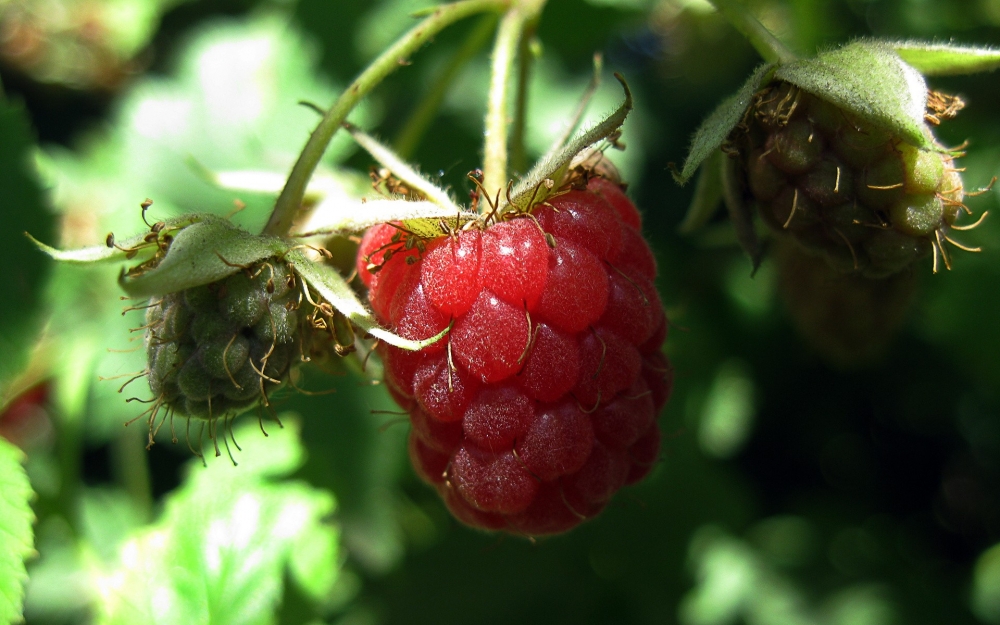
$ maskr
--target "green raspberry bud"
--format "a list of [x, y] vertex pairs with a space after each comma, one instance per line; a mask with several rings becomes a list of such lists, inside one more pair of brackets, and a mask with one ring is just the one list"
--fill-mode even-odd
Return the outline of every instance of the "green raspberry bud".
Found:
[[298, 355], [300, 327], [293, 273], [279, 259], [271, 258], [252, 265], [219, 281], [162, 296], [148, 309], [146, 339], [150, 388], [159, 404], [176, 415], [210, 420], [236, 414], [260, 402], [287, 377], [291, 365]]
[[983, 219], [964, 226], [955, 223], [966, 209], [962, 177], [954, 162], [962, 153], [943, 147], [934, 137], [933, 127], [955, 116], [965, 104], [958, 98], [929, 90], [922, 74], [987, 72], [996, 66], [996, 58], [983, 48], [913, 42], [857, 41], [807, 59], [796, 58], [788, 50], [772, 50], [776, 59], [757, 68], [737, 93], [720, 104], [696, 131], [688, 157], [681, 169], [672, 168], [675, 180], [683, 185], [700, 169], [699, 186], [680, 229], [687, 234], [707, 223], [720, 200], [724, 200], [740, 244], [758, 267], [763, 255], [753, 217], [758, 214], [776, 236], [792, 239], [803, 251], [826, 259], [837, 270], [880, 279], [908, 268], [915, 261], [933, 254], [935, 273], [941, 264], [950, 269], [948, 245], [969, 251], [979, 251], [955, 241], [949, 231], [974, 229]]
[[790, 236], [803, 250], [825, 258], [833, 268], [870, 277], [886, 277], [939, 249], [959, 212], [945, 209], [960, 206], [963, 195], [961, 178], [953, 164], [953, 156], [934, 142], [931, 149], [914, 146], [904, 136], [897, 136], [787, 82], [776, 82], [761, 89], [755, 96], [745, 121], [730, 138], [739, 155], [745, 189], [765, 222], [780, 236]]

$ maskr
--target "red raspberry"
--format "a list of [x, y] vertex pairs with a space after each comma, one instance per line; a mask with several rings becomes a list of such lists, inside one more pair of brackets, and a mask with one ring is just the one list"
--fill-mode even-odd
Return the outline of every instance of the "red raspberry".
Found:
[[357, 267], [379, 321], [407, 339], [425, 339], [452, 325], [444, 340], [415, 353], [384, 345], [379, 347], [390, 393], [411, 415], [410, 455], [418, 476], [437, 489], [453, 514], [462, 522], [478, 528], [531, 535], [560, 533], [599, 513], [619, 487], [643, 479], [658, 459], [660, 437], [656, 416], [669, 398], [673, 374], [661, 350], [668, 324], [653, 282], [656, 275], [655, 258], [640, 233], [640, 215], [618, 184], [596, 176], [583, 189], [566, 191], [525, 213], [483, 228], [472, 228], [418, 244], [393, 223], [368, 230], [360, 246]]

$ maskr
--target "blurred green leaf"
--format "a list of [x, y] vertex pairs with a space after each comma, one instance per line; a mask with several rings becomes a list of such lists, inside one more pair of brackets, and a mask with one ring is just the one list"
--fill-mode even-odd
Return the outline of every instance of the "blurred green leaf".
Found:
[[25, 581], [27, 577], [24, 560], [34, 553], [32, 525], [34, 518], [29, 502], [34, 495], [22, 464], [24, 457], [20, 449], [0, 437], [0, 622], [5, 623], [19, 622], [22, 618]]
[[992, 71], [1000, 66], [1000, 50], [984, 47], [961, 46], [950, 44], [942, 44], [913, 41], [893, 43], [892, 46], [903, 60], [925, 76], [956, 75]]
[[[284, 429], [272, 428], [265, 439], [256, 423], [246, 421], [232, 432], [232, 444], [239, 440], [243, 450], [235, 455], [238, 466], [226, 456], [210, 457], [207, 468], [192, 460], [186, 483], [167, 497], [160, 521], [133, 534], [123, 543], [115, 566], [101, 572], [97, 583], [100, 597], [97, 622], [136, 625], [147, 623], [189, 623], [236, 624], [273, 623], [282, 595], [282, 580], [287, 569], [310, 597], [321, 599], [332, 591], [339, 566], [337, 529], [324, 521], [334, 509], [333, 497], [306, 484], [280, 479], [304, 461], [297, 420], [286, 416]], [[220, 423], [218, 437], [230, 437]], [[215, 442], [211, 440], [204, 451], [210, 453]], [[306, 556], [295, 552], [316, 550]]]
[[739, 450], [750, 433], [755, 415], [754, 397], [755, 389], [747, 364], [738, 360], [732, 360], [721, 364], [710, 391], [702, 412], [699, 431], [699, 440], [703, 449], [710, 455], [722, 458], [730, 457]]
[[983, 552], [977, 560], [974, 568], [971, 598], [971, 606], [975, 615], [985, 622], [993, 624], [1000, 623], [1000, 544], [991, 547]]
[[[777, 570], [750, 544], [714, 526], [705, 526], [695, 534], [691, 543], [691, 555], [698, 583], [683, 599], [679, 608], [680, 622], [685, 625], [720, 625], [736, 622], [755, 623], [761, 625], [889, 625], [897, 622], [895, 608], [881, 587], [869, 584], [850, 585], [838, 590], [819, 602], [804, 592], [800, 585]], [[784, 518], [781, 523], [786, 524], [790, 521]]]

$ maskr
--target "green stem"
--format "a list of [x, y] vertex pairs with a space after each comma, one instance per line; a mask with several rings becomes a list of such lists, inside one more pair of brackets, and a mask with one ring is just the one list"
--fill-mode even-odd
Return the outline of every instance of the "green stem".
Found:
[[751, 44], [763, 58], [766, 62], [780, 62], [785, 63], [796, 60], [797, 56], [781, 42], [758, 20], [749, 11], [739, 0], [709, 0], [716, 8]]
[[395, 152], [400, 158], [408, 159], [416, 148], [437, 112], [449, 88], [461, 70], [480, 50], [487, 42], [496, 25], [496, 16], [490, 16], [481, 20], [477, 26], [470, 33], [459, 49], [453, 54], [447, 65], [437, 78], [416, 110], [407, 121], [394, 143]]
[[145, 448], [147, 441], [146, 432], [139, 428], [132, 427], [121, 433], [112, 440], [112, 469], [118, 483], [123, 486], [142, 515], [143, 520], [147, 521], [151, 519], [153, 503], [151, 479], [148, 463], [148, 454]]
[[57, 508], [75, 535], [80, 536], [78, 512], [81, 486], [80, 473], [82, 469], [82, 432], [78, 422], [64, 418], [59, 424], [57, 432], [57, 452], [59, 463], [59, 491], [57, 497]]
[[[487, 194], [493, 197], [507, 185], [508, 154], [508, 115], [507, 108], [511, 70], [524, 32], [537, 19], [545, 0], [522, 0], [510, 9], [503, 17], [498, 30], [491, 63], [491, 74], [485, 123], [485, 137], [482, 185]], [[483, 209], [489, 210], [488, 202], [483, 202]]]
[[487, 11], [498, 11], [507, 6], [510, 0], [466, 0], [435, 8], [422, 22], [405, 34], [392, 46], [384, 52], [364, 71], [353, 82], [333, 104], [313, 132], [294, 166], [263, 231], [264, 235], [283, 236], [287, 234], [302, 203], [308, 182], [334, 135], [360, 100], [386, 77], [406, 62], [408, 58], [444, 28], [453, 23], [471, 15]]
[[527, 31], [522, 39], [519, 54], [518, 85], [514, 116], [511, 132], [510, 151], [510, 166], [514, 171], [523, 173], [528, 167], [525, 137], [527, 118], [528, 85], [532, 63], [535, 57], [533, 50], [535, 46], [533, 40], [533, 33]]

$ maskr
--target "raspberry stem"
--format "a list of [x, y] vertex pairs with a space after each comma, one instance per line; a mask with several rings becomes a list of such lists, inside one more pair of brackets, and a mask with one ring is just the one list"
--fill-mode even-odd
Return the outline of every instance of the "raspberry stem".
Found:
[[[494, 196], [507, 185], [508, 149], [508, 109], [510, 75], [523, 35], [536, 21], [546, 0], [523, 0], [511, 7], [501, 20], [493, 51], [485, 128], [485, 137], [482, 186], [490, 196]], [[485, 202], [484, 207], [490, 203]]]
[[307, 184], [333, 136], [359, 101], [385, 78], [405, 63], [406, 59], [418, 50], [444, 28], [459, 20], [478, 13], [501, 10], [509, 5], [510, 0], [465, 0], [435, 8], [422, 22], [405, 34], [368, 66], [341, 95], [329, 109], [313, 132], [294, 166], [263, 231], [265, 235], [284, 236], [288, 233], [294, 218], [302, 203]]
[[709, 0], [716, 8], [739, 32], [743, 34], [765, 61], [785, 63], [796, 60], [797, 56], [782, 43], [738, 0]]

